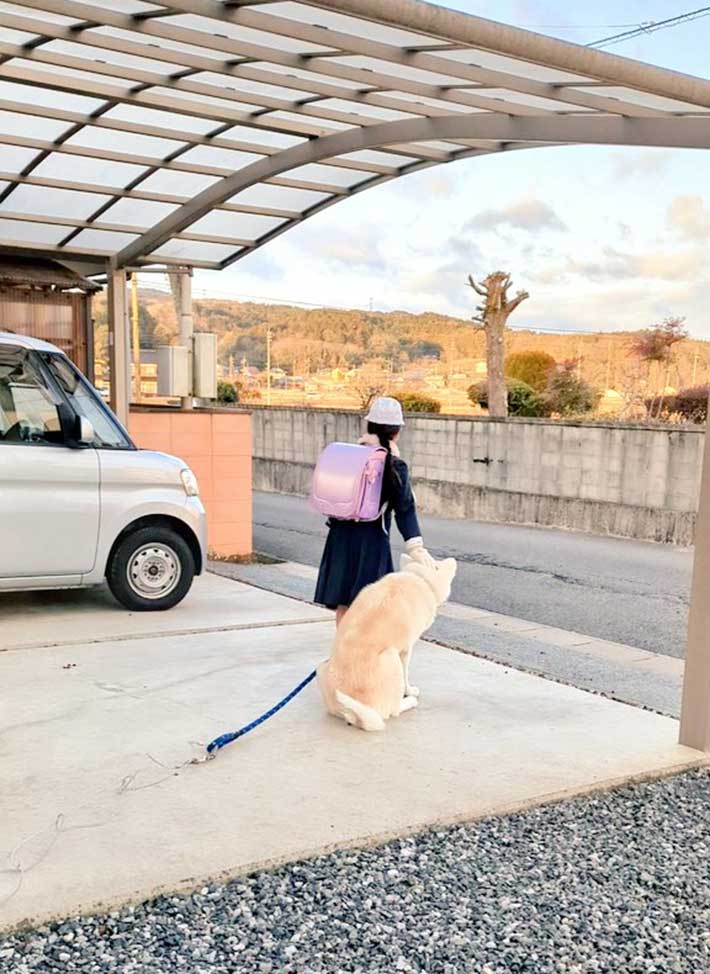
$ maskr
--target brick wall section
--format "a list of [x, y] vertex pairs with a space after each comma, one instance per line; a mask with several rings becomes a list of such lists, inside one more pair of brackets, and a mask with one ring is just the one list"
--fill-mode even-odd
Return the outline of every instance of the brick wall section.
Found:
[[[410, 464], [420, 505], [425, 511], [445, 516], [545, 525], [689, 545], [693, 538], [704, 438], [703, 429], [626, 426], [604, 424], [427, 416], [409, 415], [401, 440], [402, 453]], [[254, 408], [254, 486], [259, 489], [306, 493], [312, 467], [323, 445], [334, 440], [356, 441], [362, 427], [359, 414], [308, 409]]]
[[141, 409], [130, 411], [130, 433], [140, 448], [158, 450], [178, 456], [193, 470], [199, 481], [201, 497], [207, 511], [209, 551], [221, 557], [250, 554], [252, 550], [252, 449], [251, 416], [246, 412], [211, 410], [183, 411], [167, 409]]

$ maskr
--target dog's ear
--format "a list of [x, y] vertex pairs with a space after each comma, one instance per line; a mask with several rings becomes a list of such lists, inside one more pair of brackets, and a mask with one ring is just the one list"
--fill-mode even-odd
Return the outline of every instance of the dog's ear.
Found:
[[404, 570], [408, 565], [414, 563], [414, 559], [407, 554], [403, 552], [400, 556], [400, 570]]
[[457, 569], [457, 563], [455, 559], [450, 557], [442, 561], [438, 567], [443, 568], [450, 578], [453, 579], [456, 573]]

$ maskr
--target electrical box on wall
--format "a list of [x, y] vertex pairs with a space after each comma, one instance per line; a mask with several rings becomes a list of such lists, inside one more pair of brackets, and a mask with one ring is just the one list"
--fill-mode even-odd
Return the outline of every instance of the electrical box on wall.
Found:
[[193, 335], [193, 394], [199, 398], [217, 399], [217, 334], [207, 332], [198, 332]]
[[157, 365], [157, 395], [163, 397], [185, 397], [191, 395], [190, 382], [190, 356], [187, 348], [177, 345], [159, 347], [154, 351]]

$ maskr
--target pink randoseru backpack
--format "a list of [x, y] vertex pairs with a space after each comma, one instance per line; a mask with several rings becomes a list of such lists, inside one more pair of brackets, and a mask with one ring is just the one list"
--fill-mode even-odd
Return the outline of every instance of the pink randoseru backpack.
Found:
[[344, 520], [375, 521], [381, 514], [381, 498], [383, 477], [387, 451], [383, 448], [335, 442], [329, 445], [321, 452], [313, 475], [309, 503], [318, 512], [326, 516]]

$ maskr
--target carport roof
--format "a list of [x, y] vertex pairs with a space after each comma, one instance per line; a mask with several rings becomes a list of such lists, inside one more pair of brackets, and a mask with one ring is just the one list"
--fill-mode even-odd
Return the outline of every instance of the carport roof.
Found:
[[285, 0], [102, 0], [19, 0], [0, 4], [0, 247], [100, 265], [108, 258], [115, 267], [166, 263], [221, 269], [333, 203], [388, 180], [425, 167], [467, 157], [535, 146], [581, 142], [706, 147], [710, 144], [710, 82], [412, 0], [332, 0], [328, 3]]

